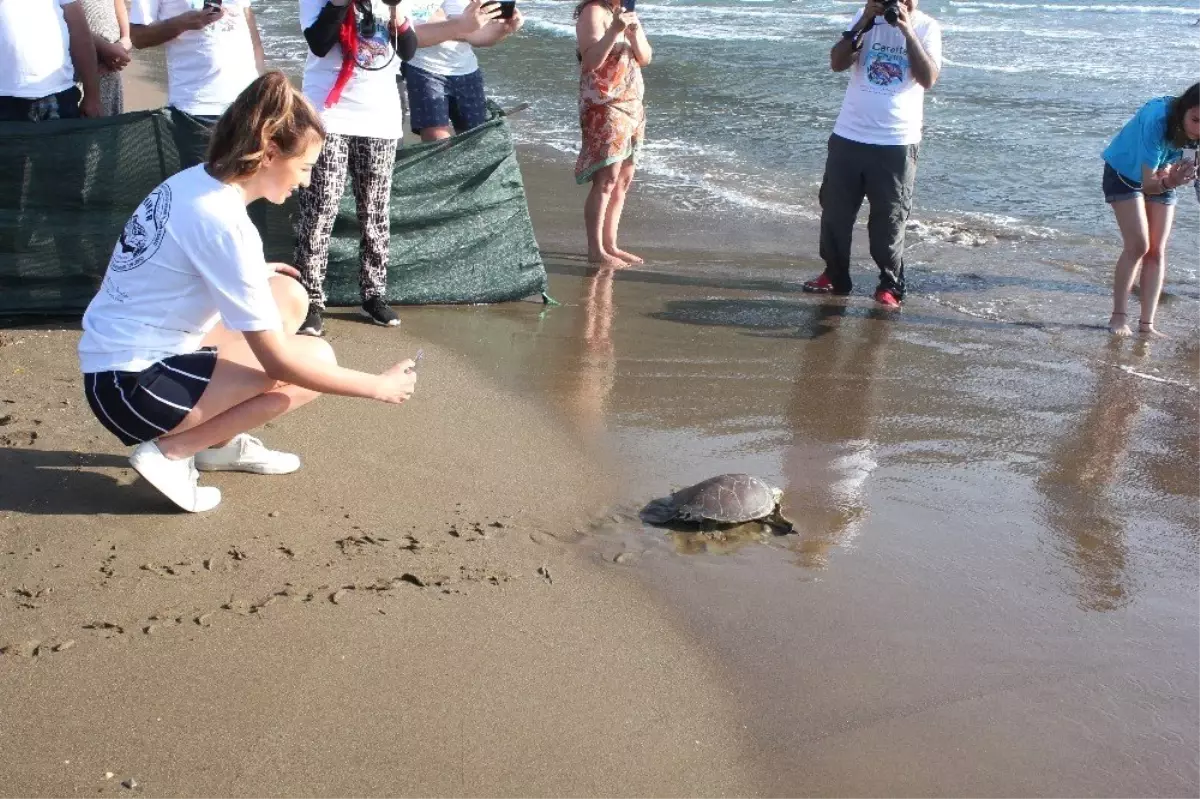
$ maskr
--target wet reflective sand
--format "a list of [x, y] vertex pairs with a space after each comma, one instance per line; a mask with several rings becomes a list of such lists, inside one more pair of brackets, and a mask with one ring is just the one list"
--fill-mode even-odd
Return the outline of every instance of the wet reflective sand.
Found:
[[[872, 795], [1194, 795], [1200, 791], [1197, 682], [1198, 420], [1197, 334], [1193, 327], [1169, 341], [1111, 343], [1093, 326], [1073, 319], [1042, 325], [995, 321], [955, 312], [952, 289], [945, 304], [913, 300], [898, 319], [874, 309], [866, 298], [816, 299], [770, 278], [740, 289], [700, 266], [685, 279], [639, 271], [595, 271], [566, 256], [551, 259], [551, 291], [563, 307], [518, 304], [488, 309], [410, 309], [406, 327], [467, 353], [498, 380], [544, 400], [548, 414], [563, 416], [585, 442], [612, 457], [621, 500], [608, 517], [583, 526], [579, 544], [614, 569], [633, 570], [717, 656], [761, 750], [764, 793]], [[635, 514], [644, 501], [717, 473], [749, 471], [781, 486], [797, 534], [780, 538], [751, 531], [704, 538], [642, 526]]]

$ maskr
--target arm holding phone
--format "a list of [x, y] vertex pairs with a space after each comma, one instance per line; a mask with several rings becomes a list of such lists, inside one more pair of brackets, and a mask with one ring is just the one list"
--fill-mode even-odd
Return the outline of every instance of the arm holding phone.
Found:
[[433, 15], [433, 21], [414, 25], [418, 48], [429, 47], [449, 41], [469, 41], [469, 37], [481, 31], [500, 15], [499, 4], [489, 3], [485, 6], [483, 0], [472, 0], [460, 15], [449, 20], [441, 8]]
[[644, 68], [652, 62], [652, 50], [639, 19], [634, 11], [634, 0], [624, 0], [623, 5], [624, 11], [622, 15], [626, 17], [628, 23], [625, 33], [633, 52], [634, 57], [639, 66]]
[[491, 47], [501, 42], [521, 29], [523, 25], [523, 18], [515, 2], [505, 3], [489, 3], [483, 7], [485, 10], [494, 4], [501, 14], [480, 30], [467, 36], [464, 40], [474, 47]]
[[133, 46], [139, 49], [144, 49], [162, 45], [173, 40], [186, 31], [203, 29], [221, 19], [225, 12], [223, 9], [207, 6], [202, 10], [194, 10], [166, 19], [146, 25], [130, 24], [130, 35]]
[[623, 37], [631, 20], [636, 22], [636, 13], [623, 11], [614, 12], [599, 3], [593, 3], [584, 8], [576, 24], [582, 70], [594, 73], [606, 61], [616, 43]]

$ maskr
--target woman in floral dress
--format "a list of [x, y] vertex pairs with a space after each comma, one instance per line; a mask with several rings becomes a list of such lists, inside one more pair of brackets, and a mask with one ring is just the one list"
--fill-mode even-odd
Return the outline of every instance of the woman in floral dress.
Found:
[[575, 172], [578, 184], [590, 181], [592, 185], [585, 206], [585, 217], [589, 262], [614, 267], [640, 263], [643, 259], [618, 247], [618, 228], [626, 195], [633, 178], [645, 134], [644, 87], [641, 68], [651, 63], [652, 51], [635, 12], [623, 10], [619, 0], [582, 0], [575, 9], [578, 52], [581, 68], [579, 105], [582, 145]]

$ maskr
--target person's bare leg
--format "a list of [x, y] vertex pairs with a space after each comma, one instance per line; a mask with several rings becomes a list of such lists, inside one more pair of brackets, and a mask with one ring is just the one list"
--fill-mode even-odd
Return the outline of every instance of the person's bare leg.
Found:
[[613, 192], [616, 186], [619, 165], [613, 164], [598, 169], [591, 177], [591, 186], [584, 209], [588, 248], [588, 261], [601, 266], [614, 267], [624, 266], [625, 262], [605, 249], [603, 232], [605, 220]]
[[1140, 335], [1151, 337], [1165, 337], [1153, 326], [1162, 288], [1165, 280], [1167, 245], [1173, 222], [1175, 207], [1149, 201], [1146, 205], [1149, 237], [1149, 247], [1142, 261], [1140, 291], [1141, 310], [1138, 329]]
[[1128, 322], [1128, 300], [1135, 276], [1149, 247], [1149, 235], [1144, 199], [1140, 195], [1111, 204], [1123, 241], [1123, 249], [1116, 265], [1113, 286], [1113, 309], [1108, 328], [1111, 333], [1118, 336], [1129, 336], [1131, 332]]
[[621, 164], [616, 183], [605, 217], [603, 232], [604, 249], [610, 254], [619, 258], [628, 264], [643, 264], [644, 259], [619, 247], [618, 242], [619, 225], [627, 193], [631, 186], [636, 168], [633, 159], [629, 158]]
[[420, 137], [422, 142], [429, 142], [442, 140], [450, 138], [453, 134], [452, 128], [447, 126], [438, 126], [436, 127], [427, 127], [420, 130]]
[[[316, 398], [318, 393], [292, 385], [279, 383], [268, 377], [242, 335], [218, 325], [204, 340], [204, 345], [218, 347], [218, 358], [208, 386], [195, 406], [178, 426], [156, 440], [160, 451], [171, 460], [186, 458], [206, 448], [225, 444], [236, 435], [253, 429]], [[332, 348], [323, 340], [294, 334], [307, 309], [307, 295], [302, 286], [292, 278], [280, 275], [272, 278], [271, 283], [286, 329], [296, 336], [292, 343], [310, 357], [336, 363]]]

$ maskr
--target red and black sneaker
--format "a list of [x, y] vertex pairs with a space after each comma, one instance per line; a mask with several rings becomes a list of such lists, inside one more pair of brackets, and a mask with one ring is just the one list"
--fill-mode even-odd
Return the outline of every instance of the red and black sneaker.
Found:
[[875, 292], [874, 297], [875, 301], [880, 305], [893, 310], [899, 310], [901, 307], [901, 302], [897, 296], [891, 291], [887, 289], [880, 289]]
[[850, 291], [841, 291], [837, 290], [832, 282], [824, 272], [815, 279], [807, 281], [802, 284], [803, 291], [808, 293], [829, 294], [843, 296], [848, 295]]

